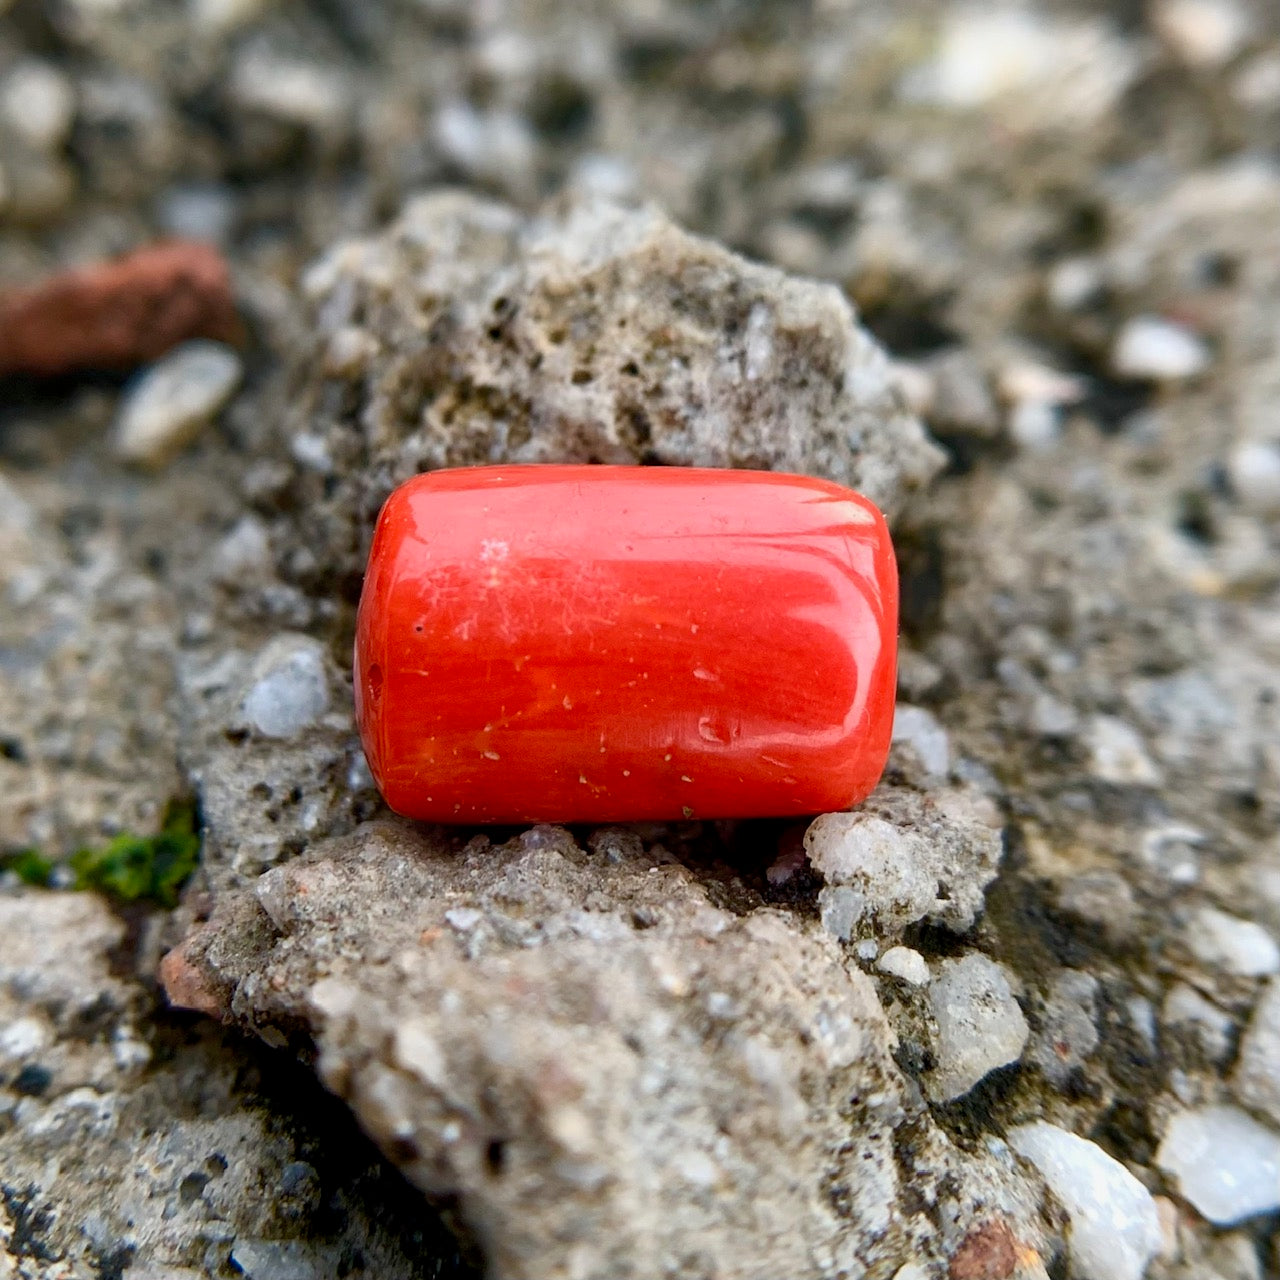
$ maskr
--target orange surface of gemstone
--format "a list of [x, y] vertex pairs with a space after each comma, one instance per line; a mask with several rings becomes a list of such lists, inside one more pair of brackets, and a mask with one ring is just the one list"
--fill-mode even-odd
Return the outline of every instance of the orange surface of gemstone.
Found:
[[865, 797], [882, 773], [890, 742], [895, 690], [898, 577], [884, 518], [866, 498], [828, 481], [776, 473], [651, 467], [524, 466], [446, 470], [416, 476], [391, 494], [379, 517], [359, 609], [355, 655], [355, 704], [365, 752], [378, 785], [391, 808], [411, 818], [448, 823], [579, 822], [798, 815], [848, 807]]

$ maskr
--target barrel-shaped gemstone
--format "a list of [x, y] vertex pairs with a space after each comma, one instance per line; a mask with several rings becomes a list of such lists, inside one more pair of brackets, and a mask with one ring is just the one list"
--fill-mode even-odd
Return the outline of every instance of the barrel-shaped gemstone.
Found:
[[890, 746], [895, 688], [898, 578], [884, 518], [866, 498], [828, 481], [769, 472], [597, 466], [519, 466], [446, 470], [416, 476], [391, 494], [379, 517], [360, 603], [355, 651], [355, 703], [366, 756], [387, 804], [407, 817], [446, 823], [580, 822], [799, 815], [847, 807], [865, 797], [879, 778]]

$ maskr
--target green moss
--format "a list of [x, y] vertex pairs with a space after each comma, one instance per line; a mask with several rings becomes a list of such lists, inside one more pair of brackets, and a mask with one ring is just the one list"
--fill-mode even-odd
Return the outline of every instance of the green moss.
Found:
[[198, 860], [200, 839], [196, 829], [195, 812], [190, 804], [170, 803], [160, 834], [145, 837], [128, 834], [119, 835], [101, 849], [81, 849], [72, 855], [70, 862], [77, 889], [93, 889], [126, 900], [150, 899], [167, 906], [175, 905], [182, 885], [194, 870]]
[[23, 883], [43, 888], [49, 884], [53, 870], [53, 864], [35, 849], [26, 849], [0, 857], [0, 869], [14, 872]]

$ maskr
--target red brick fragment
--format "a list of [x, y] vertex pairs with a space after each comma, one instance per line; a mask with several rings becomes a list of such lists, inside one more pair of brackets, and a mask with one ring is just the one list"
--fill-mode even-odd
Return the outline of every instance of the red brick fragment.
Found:
[[212, 1017], [221, 1018], [227, 1015], [225, 1004], [201, 965], [191, 960], [187, 953], [187, 947], [193, 938], [189, 937], [184, 943], [165, 954], [159, 965], [159, 979], [171, 1007], [197, 1011]]
[[949, 1268], [950, 1280], [1007, 1280], [1015, 1271], [1019, 1262], [1017, 1241], [1006, 1222], [1001, 1219], [993, 1219], [983, 1223], [968, 1233], [950, 1261]]
[[235, 308], [228, 267], [221, 254], [210, 245], [194, 241], [168, 241], [145, 247], [114, 261], [60, 272], [31, 287], [0, 293], [0, 375], [54, 376], [83, 371], [125, 371], [154, 360], [184, 340], [199, 337], [235, 343], [243, 338], [243, 329]]

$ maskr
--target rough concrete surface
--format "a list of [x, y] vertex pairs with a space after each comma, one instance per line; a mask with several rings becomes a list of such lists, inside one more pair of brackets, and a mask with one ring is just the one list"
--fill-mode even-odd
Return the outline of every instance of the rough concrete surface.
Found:
[[[686, 3], [214, 0], [0, 0], [0, 301], [63, 296], [68, 273], [174, 237], [215, 245], [245, 325], [217, 387], [167, 380], [181, 357], [117, 373], [72, 372], [60, 326], [25, 325], [0, 388], [0, 909], [0, 1277], [153, 1277], [778, 1275], [916, 1280], [1259, 1280], [1280, 1271], [1276, 985], [1280, 960], [1280, 14], [1265, 0]], [[486, 832], [408, 828], [387, 816], [352, 728], [349, 661], [360, 575], [378, 505], [398, 479], [440, 464], [551, 459], [791, 468], [857, 484], [890, 513], [903, 584], [900, 714], [887, 778], [862, 809], [805, 824], [731, 823]], [[76, 851], [157, 831], [173, 801], [199, 816], [202, 858], [176, 909], [72, 893]], [[116, 456], [129, 407], [146, 406], [149, 471]], [[150, 358], [144, 307], [94, 337]]]
[[[512, 1276], [817, 1276], [857, 1272], [907, 1256], [929, 1256], [984, 1210], [1002, 1210], [1031, 1247], [1042, 1231], [1026, 1210], [1036, 1201], [1007, 1163], [970, 1182], [968, 1159], [939, 1132], [893, 1060], [896, 1039], [871, 982], [818, 925], [769, 908], [736, 913], [660, 846], [645, 847], [631, 832], [601, 833], [585, 850], [562, 828], [536, 827], [502, 846], [427, 838], [403, 824], [380, 822], [264, 874], [251, 891], [232, 896], [164, 965], [171, 988], [198, 972], [212, 1007], [270, 1039], [309, 1027], [324, 1083], [350, 1102], [365, 1128], [425, 1192], [458, 1198], [459, 1214], [481, 1242], [496, 1274]], [[899, 1143], [905, 1131], [924, 1151], [910, 1178], [933, 1210], [906, 1209]]]

